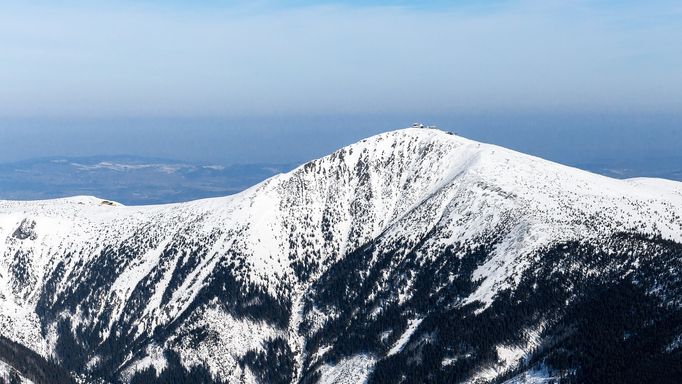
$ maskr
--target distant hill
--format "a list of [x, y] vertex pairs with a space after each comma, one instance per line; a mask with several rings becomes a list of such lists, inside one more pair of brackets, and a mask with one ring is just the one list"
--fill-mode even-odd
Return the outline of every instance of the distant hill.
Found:
[[573, 165], [579, 168], [611, 177], [621, 179], [639, 177], [646, 177], [661, 178], [679, 181], [682, 181], [682, 156], [653, 156], [647, 159], [630, 158], [594, 160], [587, 162], [579, 162]]
[[55, 198], [77, 195], [96, 195], [128, 205], [157, 204], [186, 201], [209, 197], [224, 196], [239, 192], [278, 173], [289, 171], [294, 168], [296, 164], [247, 164], [241, 165], [197, 164], [168, 159], [150, 158], [130, 156], [97, 156], [93, 157], [68, 158], [64, 157], [34, 159], [25, 161], [0, 164], [0, 199], [23, 200], [31, 200]]

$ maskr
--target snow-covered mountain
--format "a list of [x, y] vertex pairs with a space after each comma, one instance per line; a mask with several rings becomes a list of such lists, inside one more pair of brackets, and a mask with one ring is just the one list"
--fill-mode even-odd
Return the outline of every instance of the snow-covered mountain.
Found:
[[433, 129], [411, 128], [371, 137], [231, 196], [170, 205], [129, 207], [90, 196], [27, 202], [0, 200], [0, 334], [52, 360], [85, 382], [226, 382], [230, 383], [491, 382], [541, 382], [563, 377], [582, 382], [619, 376], [623, 382], [640, 377], [678, 381], [682, 364], [682, 183], [656, 179], [615, 180]]

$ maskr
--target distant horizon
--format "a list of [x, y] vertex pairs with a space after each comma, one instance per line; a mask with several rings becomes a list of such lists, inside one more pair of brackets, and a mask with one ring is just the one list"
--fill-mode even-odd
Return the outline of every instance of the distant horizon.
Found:
[[[172, 203], [230, 195], [239, 192], [281, 172], [286, 172], [297, 166], [327, 154], [350, 143], [340, 143], [350, 137], [340, 135], [334, 129], [327, 138], [328, 142], [302, 152], [310, 156], [305, 159], [294, 159], [284, 162], [274, 162], [256, 157], [254, 162], [241, 161], [233, 163], [182, 158], [180, 153], [173, 156], [152, 156], [142, 153], [90, 154], [52, 155], [0, 163], [0, 199], [13, 200], [29, 200], [58, 198], [79, 195], [91, 195], [120, 202], [127, 205], [140, 205]], [[558, 129], [552, 134], [538, 141], [539, 130], [531, 129], [519, 129], [506, 136], [495, 130], [486, 133], [498, 141], [493, 143], [563, 164], [614, 178], [651, 177], [682, 181], [682, 154], [674, 151], [662, 152], [647, 149], [647, 141], [638, 130], [621, 132], [619, 128], [598, 132], [587, 129]], [[286, 140], [311, 144], [320, 136], [304, 129]], [[680, 140], [673, 132], [666, 137], [658, 137], [659, 146], [662, 141], [674, 146], [674, 140]], [[311, 154], [334, 142], [336, 147], [318, 156]], [[240, 141], [232, 141], [232, 146], [244, 146], [249, 141], [242, 137]], [[630, 148], [622, 142], [639, 142], [640, 148]], [[643, 158], [633, 155], [643, 150], [648, 152]], [[220, 146], [219, 139], [207, 137], [216, 146]], [[283, 143], [283, 137], [275, 136], [271, 141]], [[450, 130], [460, 135], [474, 139], [458, 130]], [[534, 151], [523, 151], [524, 144]], [[536, 152], [543, 152], [551, 154], [547, 157]], [[593, 150], [601, 146], [602, 152]], [[368, 131], [360, 140], [370, 135]], [[487, 132], [477, 132], [482, 136]]]
[[67, 118], [56, 119], [36, 118], [0, 118], [0, 163], [56, 156], [75, 157], [124, 155], [181, 160], [188, 162], [231, 164], [282, 163], [302, 162], [326, 155], [334, 150], [375, 134], [408, 127], [416, 120], [455, 132], [473, 140], [494, 144], [569, 165], [597, 161], [618, 162], [649, 161], [654, 158], [679, 157], [682, 146], [682, 114], [602, 113], [594, 112], [511, 113], [433, 115], [424, 114], [285, 116], [260, 116], [233, 118]]
[[[642, 177], [661, 178], [677, 181], [682, 181], [682, 155], [663, 154], [645, 159], [631, 158], [627, 159], [611, 158], [596, 158], [574, 163], [562, 162], [539, 156], [544, 159], [564, 165], [607, 176], [622, 179]], [[34, 157], [8, 161], [0, 161], [0, 166], [21, 165], [28, 165], [36, 163], [60, 160], [69, 161], [82, 161], [90, 163], [117, 162], [111, 165], [176, 165], [193, 166], [209, 168], [214, 166], [227, 167], [254, 166], [288, 166], [295, 167], [317, 159], [317, 157], [301, 160], [295, 160], [280, 162], [257, 161], [251, 162], [231, 162], [192, 160], [182, 158], [158, 157], [126, 153], [116, 153], [112, 154], [70, 155], [57, 155]], [[532, 155], [532, 154], [520, 151], [516, 152]], [[659, 165], [662, 160], [664, 166]], [[650, 165], [649, 162], [656, 162]]]

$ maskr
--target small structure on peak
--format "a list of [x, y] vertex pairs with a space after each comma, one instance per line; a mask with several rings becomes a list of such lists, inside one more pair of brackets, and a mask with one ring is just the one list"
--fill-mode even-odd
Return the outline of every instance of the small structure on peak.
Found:
[[99, 205], [102, 206], [115, 206], [115, 203], [111, 201], [106, 200], [102, 200]]
[[435, 125], [425, 125], [422, 123], [413, 123], [412, 126], [412, 128], [416, 128], [431, 129], [437, 129], [439, 128]]

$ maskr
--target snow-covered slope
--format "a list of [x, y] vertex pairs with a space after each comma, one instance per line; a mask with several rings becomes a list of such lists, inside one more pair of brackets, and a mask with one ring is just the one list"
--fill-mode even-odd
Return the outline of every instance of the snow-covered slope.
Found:
[[[363, 361], [369, 373], [378, 359], [407, 354], [420, 329], [428, 324], [428, 314], [409, 306], [419, 292], [418, 271], [442, 262], [443, 254], [462, 260], [475, 249], [484, 249], [467, 273], [471, 287], [442, 298], [451, 307], [477, 304], [476, 314], [484, 313], [500, 292], [516, 288], [550, 248], [575, 241], [609, 251], [606, 240], [623, 233], [652, 236], [661, 241], [682, 243], [682, 183], [650, 179], [615, 180], [431, 129], [406, 129], [373, 136], [232, 196], [171, 205], [127, 207], [90, 196], [44, 201], [0, 201], [0, 324], [4, 335], [44, 355], [58, 357], [68, 369], [108, 380], [129, 380], [151, 366], [159, 372], [178, 360], [183, 368], [202, 367], [208, 376], [228, 382], [272, 381], [273, 373], [286, 382], [299, 379], [336, 381], [348, 369], [338, 367], [346, 361]], [[344, 317], [344, 306], [326, 296], [332, 281], [349, 292], [334, 292], [357, 304], [373, 305], [371, 316], [377, 317], [389, 305], [404, 311], [404, 329], [386, 330], [386, 350], [366, 344], [336, 352], [338, 342], [320, 334]], [[356, 282], [344, 281], [351, 275], [339, 271], [362, 253]], [[493, 367], [491, 379], [517, 365], [522, 352], [501, 370]], [[431, 289], [442, 290], [457, 279], [453, 270], [449, 278]], [[583, 270], [581, 276], [600, 275], [600, 270]]]

